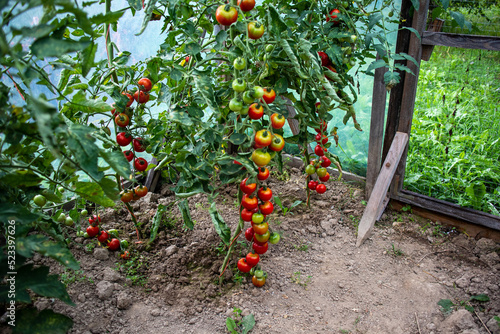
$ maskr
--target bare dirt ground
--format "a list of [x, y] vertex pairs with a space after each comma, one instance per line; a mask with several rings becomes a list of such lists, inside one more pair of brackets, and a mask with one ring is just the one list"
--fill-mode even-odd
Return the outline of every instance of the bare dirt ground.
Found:
[[[50, 263], [54, 273], [61, 274], [76, 307], [41, 297], [35, 304], [40, 309], [51, 308], [72, 318], [75, 322], [71, 333], [112, 333], [116, 334], [151, 333], [226, 333], [226, 318], [237, 318], [234, 309], [240, 309], [242, 315], [254, 314], [256, 324], [252, 333], [415, 333], [421, 334], [456, 333], [466, 334], [500, 333], [498, 323], [494, 317], [500, 315], [499, 244], [487, 239], [473, 240], [465, 234], [406, 212], [387, 211], [375, 228], [374, 235], [359, 248], [355, 247], [357, 226], [365, 206], [363, 191], [355, 185], [331, 180], [326, 194], [312, 196], [311, 210], [301, 204], [285, 215], [279, 209], [269, 218], [271, 229], [282, 232], [280, 244], [270, 246], [260, 263], [269, 276], [263, 288], [254, 287], [249, 276], [241, 275], [236, 268], [236, 260], [249, 250], [242, 235], [233, 260], [225, 273], [223, 287], [217, 285], [223, 257], [223, 248], [211, 222], [205, 197], [199, 195], [189, 200], [192, 216], [196, 223], [193, 231], [183, 229], [177, 205], [166, 215], [158, 237], [151, 247], [135, 243], [135, 232], [128, 213], [123, 209], [110, 209], [102, 214], [104, 228], [118, 228], [131, 240], [133, 258], [127, 262], [97, 244], [96, 240], [76, 239], [71, 249], [81, 264], [81, 271], [64, 273], [61, 267], [46, 259], [35, 257], [35, 263]], [[297, 168], [282, 175], [272, 174], [268, 184], [288, 208], [296, 200], [306, 201], [304, 183]], [[160, 194], [150, 194], [134, 204], [139, 211], [139, 219], [146, 222], [155, 214], [158, 204], [168, 205], [176, 199], [165, 184]], [[238, 220], [238, 210], [235, 201], [237, 189], [234, 185], [218, 197], [218, 208], [225, 221], [234, 229]], [[437, 302], [448, 298], [454, 305], [446, 313]], [[490, 300], [482, 302], [469, 299], [482, 293]]]

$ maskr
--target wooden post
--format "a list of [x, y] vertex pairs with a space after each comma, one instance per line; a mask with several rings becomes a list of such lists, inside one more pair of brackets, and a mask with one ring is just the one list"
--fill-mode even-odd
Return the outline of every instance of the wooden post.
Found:
[[[420, 63], [421, 63], [422, 45], [419, 37], [412, 33], [410, 39], [408, 54], [416, 60], [417, 65], [408, 60], [406, 66], [415, 74], [409, 74], [405, 76], [399, 121], [398, 132], [403, 132], [410, 135], [416, 97]], [[403, 186], [407, 155], [408, 146], [406, 146], [395, 174], [391, 188], [391, 193], [397, 193], [401, 191]], [[413, 18], [413, 28], [422, 36], [426, 23], [429, 4], [429, 0], [420, 0], [420, 6], [417, 14]]]
[[[367, 164], [366, 186], [365, 189], [366, 198], [369, 199], [379, 173], [381, 164], [381, 152], [383, 140], [384, 128], [384, 121], [387, 91], [384, 82], [384, 75], [388, 68], [384, 67], [375, 70], [372, 104], [369, 140], [369, 144]], [[378, 60], [381, 57], [377, 57]]]
[[[437, 18], [429, 25], [428, 31], [433, 32], [440, 32], [445, 21], [441, 19]], [[423, 45], [422, 54], [422, 60], [427, 61], [429, 61], [433, 51], [434, 47], [434, 45]]]
[[397, 132], [391, 145], [391, 147], [384, 162], [380, 173], [377, 179], [372, 193], [358, 227], [357, 248], [369, 237], [375, 223], [383, 209], [383, 204], [392, 179], [397, 166], [408, 141], [408, 135], [405, 133]]

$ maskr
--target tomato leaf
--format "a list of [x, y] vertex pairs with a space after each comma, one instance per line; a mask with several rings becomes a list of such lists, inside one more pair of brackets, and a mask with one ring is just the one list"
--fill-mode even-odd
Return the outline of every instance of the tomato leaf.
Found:
[[124, 10], [120, 10], [122, 11], [109, 12], [105, 14], [100, 13], [90, 18], [90, 20], [93, 24], [98, 25], [105, 23], [112, 23], [116, 22], [122, 17], [125, 12]]
[[231, 232], [227, 225], [220, 214], [217, 210], [215, 200], [214, 202], [215, 197], [209, 196], [209, 202], [210, 204], [209, 213], [213, 223], [216, 231], [219, 235], [224, 243], [227, 245], [229, 245], [231, 237]]
[[180, 124], [180, 125], [191, 126], [194, 124], [186, 112], [182, 111], [175, 111], [168, 114], [168, 118], [173, 122]]
[[192, 230], [194, 227], [194, 222], [193, 222], [191, 217], [187, 199], [185, 199], [177, 203], [178, 206], [182, 214], [184, 224], [188, 229]]
[[35, 41], [31, 46], [32, 53], [40, 58], [51, 57], [57, 57], [68, 53], [82, 50], [89, 46], [91, 43], [87, 41], [79, 42], [74, 41], [70, 40], [62, 40], [51, 37], [45, 37]]
[[245, 334], [246, 334], [252, 330], [255, 325], [255, 321], [253, 313], [243, 317], [241, 321], [242, 332], [240, 333]]
[[282, 77], [276, 81], [275, 86], [274, 84], [274, 89], [277, 95], [284, 94], [287, 92], [288, 88], [288, 81], [286, 77]]
[[132, 178], [132, 173], [130, 167], [130, 163], [126, 159], [124, 155], [121, 151], [107, 151], [103, 149], [99, 149], [99, 154], [106, 162], [112, 169], [125, 179], [127, 180]]
[[136, 10], [141, 10], [142, 8], [142, 0], [127, 0], [128, 4], [133, 8]]
[[73, 327], [73, 320], [70, 318], [62, 314], [56, 313], [50, 309], [46, 309], [39, 312], [34, 308], [25, 308], [18, 311], [16, 315], [16, 326], [12, 328], [12, 334], [29, 333], [42, 333], [65, 334]]
[[227, 37], [228, 36], [226, 31], [224, 30], [220, 30], [217, 34], [215, 39], [217, 43], [216, 44], [214, 47], [215, 50], [220, 50], [224, 45], [224, 41], [226, 41]]
[[275, 38], [279, 40], [281, 33], [287, 30], [287, 26], [282, 17], [275, 7], [273, 5], [269, 5], [269, 8], [267, 18], [268, 22], [267, 26], [270, 27], [269, 29], [272, 34]]
[[42, 178], [37, 175], [33, 171], [29, 170], [25, 171], [18, 170], [4, 175], [0, 178], [0, 182], [8, 186], [13, 187], [30, 187], [38, 185], [42, 182]]
[[75, 270], [79, 269], [79, 265], [68, 248], [63, 245], [50, 240], [48, 237], [40, 234], [33, 234], [24, 238], [22, 237], [17, 238], [16, 243], [16, 251], [20, 254], [27, 258], [32, 256], [34, 251], [49, 257], [59, 262], [65, 266]]
[[6, 224], [10, 221], [15, 221], [16, 227], [16, 237], [21, 231], [19, 228], [21, 224], [32, 225], [30, 224], [39, 219], [40, 214], [29, 211], [26, 207], [16, 204], [4, 202], [0, 204], [0, 220]]
[[378, 59], [370, 64], [367, 69], [366, 72], [370, 72], [375, 69], [387, 66], [387, 65], [386, 61], [382, 59]]
[[192, 56], [199, 54], [201, 50], [201, 46], [197, 43], [195, 42], [191, 42], [185, 46], [185, 50], [187, 54], [194, 55]]
[[134, 34], [137, 36], [141, 35], [145, 30], [148, 24], [151, 19], [153, 11], [156, 8], [155, 5], [157, 1], [158, 0], [150, 0], [146, 2], [145, 12], [141, 29], [139, 32], [140, 33]]
[[79, 55], [81, 62], [82, 73], [83, 77], [86, 77], [90, 70], [94, 65], [94, 60], [97, 49], [97, 44], [93, 43], [92, 43], [79, 54]]
[[95, 143], [95, 139], [92, 137], [93, 129], [79, 124], [72, 124], [68, 130], [67, 146], [71, 150], [82, 169], [92, 177], [98, 181], [103, 178], [103, 173], [98, 170], [98, 157], [99, 149]]
[[157, 101], [161, 103], [165, 103], [169, 106], [170, 106], [172, 97], [172, 94], [168, 85], [162, 83], [160, 87], [160, 91], [158, 96]]
[[[383, 18], [383, 14], [380, 12], [375, 12], [370, 15], [368, 19], [369, 20], [368, 25], [368, 30], [370, 30]], [[418, 1], [419, 0], [412, 0], [412, 2]]]
[[416, 12], [417, 11], [419, 10], [420, 1], [418, 0], [411, 0], [413, 6]]
[[103, 191], [99, 185], [93, 182], [77, 182], [74, 184], [75, 188], [75, 192], [81, 196], [99, 205], [107, 207], [112, 207], [116, 204], [105, 195]]
[[240, 145], [242, 144], [249, 139], [247, 135], [246, 134], [234, 133], [230, 136], [229, 141], [232, 143], [236, 145]]
[[237, 330], [238, 328], [235, 322], [232, 318], [228, 317], [226, 320], [226, 326], [228, 330], [231, 334], [238, 334]]

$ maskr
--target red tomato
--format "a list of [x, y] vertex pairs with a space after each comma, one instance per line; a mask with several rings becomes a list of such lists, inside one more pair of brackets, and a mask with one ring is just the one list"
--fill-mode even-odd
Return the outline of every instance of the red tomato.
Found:
[[255, 253], [248, 253], [246, 256], [246, 262], [252, 267], [253, 267], [258, 264], [258, 263], [260, 259], [259, 255]]
[[247, 210], [245, 207], [241, 212], [241, 217], [243, 221], [250, 222], [254, 213], [252, 210]]
[[125, 150], [127, 151], [123, 151], [123, 153], [126, 158], [129, 162], [133, 160], [134, 156], [133, 152], [130, 150]]
[[99, 227], [97, 226], [91, 226], [87, 227], [86, 231], [89, 236], [90, 237], [94, 237], [98, 235], [99, 233]]
[[107, 240], [108, 240], [109, 236], [108, 232], [104, 231], [101, 231], [100, 235], [97, 237], [99, 238], [97, 238], [100, 243], [106, 244]]
[[148, 102], [150, 97], [149, 94], [148, 94], [143, 91], [136, 91], [134, 94], [134, 98], [138, 103], [143, 104]]
[[243, 12], [247, 12], [251, 10], [255, 7], [255, 0], [238, 0], [237, 4], [238, 4]]
[[266, 277], [258, 277], [254, 276], [253, 275], [252, 280], [253, 285], [260, 288], [261, 287], [265, 284], [266, 280]]
[[316, 188], [317, 193], [321, 194], [325, 193], [327, 189], [325, 185], [323, 184], [318, 184]]
[[317, 128], [314, 130], [318, 133], [323, 133], [327, 131], [327, 123], [324, 121], [323, 121], [319, 124], [319, 128]]
[[264, 94], [262, 98], [266, 103], [266, 104], [270, 104], [271, 103], [275, 100], [276, 96], [276, 94], [274, 90], [272, 89], [271, 88], [268, 92], [267, 88], [264, 88]]
[[129, 99], [129, 100], [126, 105], [126, 107], [130, 107], [134, 100], [131, 94], [124, 92], [122, 92], [122, 95], [124, 95], [128, 97]]
[[330, 176], [331, 175], [327, 172], [325, 176], [321, 177], [319, 177], [319, 180], [323, 182], [327, 182], [329, 180]]
[[133, 146], [135, 151], [138, 152], [142, 152], [146, 150], [146, 146], [143, 139], [139, 137], [133, 139]]
[[321, 166], [326, 168], [330, 166], [331, 165], [331, 161], [328, 157], [324, 156], [323, 156], [320, 158], [321, 162]]
[[341, 12], [337, 9], [333, 9], [332, 12], [331, 10], [328, 17], [327, 15], [326, 22], [330, 22], [328, 21], [332, 20], [334, 26], [338, 26], [340, 22], [337, 15], [335, 15], [340, 13]]
[[114, 251], [118, 250], [120, 247], [120, 242], [117, 238], [113, 238], [108, 244], [108, 248], [109, 250]]
[[265, 167], [259, 167], [258, 170], [258, 174], [257, 176], [258, 180], [262, 181], [266, 180], [269, 176], [269, 170]]
[[271, 124], [274, 129], [281, 129], [284, 125], [286, 121], [285, 117], [284, 116], [277, 113], [275, 113], [271, 115]]
[[269, 201], [272, 197], [272, 191], [270, 188], [266, 187], [262, 187], [258, 190], [257, 194], [260, 200], [265, 201]]
[[237, 266], [238, 268], [241, 272], [248, 273], [252, 267], [252, 266], [247, 263], [246, 258], [242, 258], [238, 261]]
[[257, 131], [254, 138], [255, 142], [255, 144], [259, 147], [257, 148], [262, 148], [270, 145], [273, 137], [272, 138], [272, 134], [268, 131], [264, 129]]
[[121, 201], [125, 203], [127, 203], [133, 200], [134, 195], [133, 192], [129, 191], [125, 191], [121, 193]]
[[311, 190], [316, 190], [316, 188], [318, 184], [319, 183], [313, 180], [311, 180], [310, 182], [309, 180], [308, 187]]
[[260, 245], [255, 242], [254, 242], [252, 246], [253, 250], [258, 254], [263, 254], [267, 252], [268, 248], [268, 243], [266, 242], [265, 244], [261, 245]]
[[328, 55], [324, 52], [322, 51], [318, 51], [318, 55], [320, 56], [321, 60], [321, 61], [322, 66], [327, 66], [331, 64], [331, 62]]
[[248, 177], [241, 181], [240, 186], [241, 191], [246, 194], [250, 194], [254, 192], [256, 190], [257, 186], [257, 184], [255, 183], [250, 184], [246, 184]]
[[123, 128], [129, 125], [130, 121], [130, 120], [129, 116], [124, 113], [119, 113], [115, 118], [115, 122], [119, 127], [123, 127]]
[[136, 158], [134, 162], [135, 169], [139, 171], [145, 171], [148, 165], [148, 162], [143, 158]]
[[249, 227], [245, 232], [245, 238], [249, 241], [253, 241], [254, 235], [255, 233], [252, 227]]
[[138, 84], [141, 90], [145, 92], [149, 92], [152, 88], [152, 83], [150, 79], [146, 78], [141, 78], [138, 82]]
[[271, 214], [273, 212], [274, 208], [273, 204], [271, 202], [267, 201], [266, 200], [263, 204], [259, 205], [259, 209], [262, 214], [267, 215]]
[[226, 4], [226, 5], [221, 5], [217, 8], [216, 13], [216, 19], [220, 25], [229, 26], [238, 20], [238, 14], [237, 9], [228, 4]]
[[315, 137], [315, 141], [318, 143], [320, 143], [324, 145], [328, 142], [328, 137], [324, 135], [323, 135], [320, 133], [318, 133]]
[[121, 146], [125, 146], [129, 145], [132, 140], [132, 136], [128, 133], [124, 132], [119, 132], [116, 137], [117, 143]]
[[260, 119], [263, 115], [264, 114], [264, 110], [262, 106], [258, 103], [254, 103], [250, 105], [248, 112], [249, 117], [254, 120]]
[[318, 144], [315, 148], [314, 151], [316, 155], [320, 156], [324, 156], [324, 151], [322, 147], [320, 147], [322, 146]]
[[140, 185], [134, 189], [134, 193], [139, 197], [144, 197], [148, 192], [148, 188], [146, 186]]
[[247, 194], [245, 194], [242, 199], [242, 206], [248, 210], [252, 210], [258, 207], [258, 201], [257, 197], [253, 196], [251, 197]]

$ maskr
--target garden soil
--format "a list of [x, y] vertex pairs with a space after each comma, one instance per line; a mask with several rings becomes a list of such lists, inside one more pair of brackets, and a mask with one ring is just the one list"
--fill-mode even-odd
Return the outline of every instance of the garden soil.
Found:
[[[38, 298], [34, 305], [39, 309], [51, 308], [74, 319], [74, 326], [70, 333], [146, 334], [151, 333], [227, 333], [226, 320], [230, 317], [238, 322], [242, 316], [254, 315], [255, 327], [251, 333], [352, 333], [417, 334], [460, 333], [465, 334], [500, 333], [495, 316], [500, 315], [499, 244], [487, 239], [475, 240], [456, 230], [405, 212], [387, 210], [375, 227], [373, 236], [360, 247], [356, 247], [356, 229], [366, 204], [362, 188], [342, 181], [330, 181], [327, 193], [311, 195], [311, 210], [302, 203], [284, 215], [279, 206], [269, 218], [271, 228], [282, 233], [281, 241], [261, 257], [261, 265], [269, 277], [262, 288], [253, 287], [250, 277], [237, 271], [235, 262], [249, 251], [244, 236], [240, 236], [233, 259], [224, 274], [222, 286], [218, 284], [224, 249], [211, 221], [205, 196], [197, 195], [189, 199], [192, 218], [196, 223], [193, 230], [184, 229], [182, 218], [169, 185], [162, 185], [161, 190], [134, 203], [139, 221], [148, 222], [155, 215], [158, 204], [169, 206], [156, 240], [149, 248], [146, 242], [138, 243], [129, 214], [121, 205], [101, 213], [103, 227], [120, 229], [132, 246], [132, 260], [128, 264], [119, 255], [97, 245], [97, 241], [74, 237], [71, 250], [82, 266], [80, 271], [65, 271], [56, 263], [38, 255], [32, 260], [37, 264], [49, 264], [52, 272], [61, 275], [76, 306], [69, 306], [58, 300]], [[282, 174], [273, 172], [268, 182], [275, 196], [279, 196], [287, 209], [296, 201], [306, 202], [305, 182], [298, 169], [294, 168]], [[217, 198], [217, 208], [233, 232], [238, 222], [237, 185], [224, 188]]]

